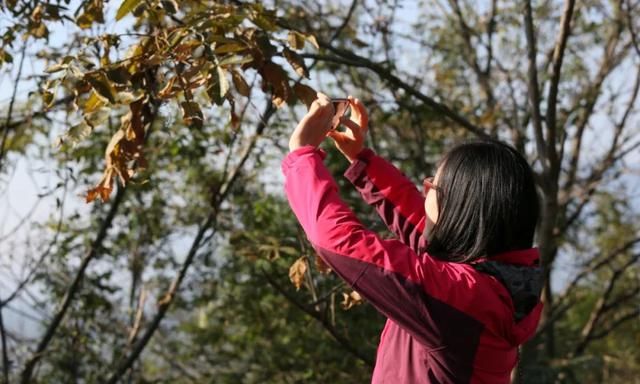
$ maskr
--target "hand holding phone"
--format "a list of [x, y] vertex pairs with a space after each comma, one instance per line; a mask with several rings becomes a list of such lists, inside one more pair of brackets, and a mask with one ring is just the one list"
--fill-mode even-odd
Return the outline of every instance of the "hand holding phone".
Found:
[[[345, 156], [350, 162], [354, 161], [357, 155], [364, 147], [364, 142], [368, 126], [368, 114], [363, 104], [356, 98], [351, 97], [348, 99], [332, 99], [335, 112], [332, 122], [332, 129], [328, 132], [328, 136], [334, 140], [336, 146]], [[336, 129], [341, 123], [347, 128], [342, 132]], [[350, 113], [350, 118], [343, 119], [346, 113]]]
[[340, 125], [340, 120], [343, 116], [347, 115], [350, 109], [350, 104], [349, 99], [345, 98], [333, 98], [332, 102], [335, 112], [334, 116], [332, 120], [331, 129], [329, 129], [333, 131]]

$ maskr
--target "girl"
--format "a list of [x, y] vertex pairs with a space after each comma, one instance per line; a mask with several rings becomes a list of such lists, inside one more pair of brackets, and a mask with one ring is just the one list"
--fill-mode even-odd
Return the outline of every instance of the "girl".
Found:
[[[306, 116], [301, 120], [290, 138], [290, 152], [282, 162], [286, 194], [292, 209], [318, 254], [340, 276], [388, 319], [381, 336], [371, 383], [509, 383], [511, 371], [517, 363], [519, 346], [535, 333], [542, 307], [539, 298], [542, 285], [538, 252], [532, 245], [538, 214], [538, 202], [532, 170], [523, 157], [511, 147], [496, 141], [482, 141], [459, 145], [444, 155], [434, 178], [425, 178], [422, 195], [399, 170], [363, 146], [368, 120], [366, 111], [359, 101], [350, 97], [351, 119], [341, 118], [346, 132], [329, 131], [334, 112], [330, 98], [319, 93]], [[369, 204], [373, 205], [397, 239], [385, 240], [365, 228], [338, 196], [336, 184], [323, 163], [325, 154], [316, 147], [329, 135], [351, 164], [345, 174]]]

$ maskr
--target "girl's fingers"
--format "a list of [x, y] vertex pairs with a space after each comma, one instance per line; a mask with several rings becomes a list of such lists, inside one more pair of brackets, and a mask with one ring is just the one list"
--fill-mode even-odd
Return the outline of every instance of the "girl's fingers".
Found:
[[364, 137], [364, 133], [362, 127], [355, 122], [348, 118], [341, 118], [341, 123], [351, 130], [356, 141], [362, 140]]
[[366, 109], [360, 100], [356, 98], [355, 100], [354, 98], [354, 103], [358, 112], [359, 122], [359, 123], [365, 133], [368, 128], [368, 115]]
[[358, 124], [362, 128], [363, 132], [366, 132], [368, 125], [368, 116], [365, 108], [361, 101], [353, 96], [348, 97], [350, 103], [351, 113], [351, 120]]

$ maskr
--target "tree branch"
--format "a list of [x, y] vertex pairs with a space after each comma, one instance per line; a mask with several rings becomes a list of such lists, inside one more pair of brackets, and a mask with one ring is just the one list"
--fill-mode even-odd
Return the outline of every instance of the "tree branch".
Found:
[[441, 115], [477, 136], [483, 138], [490, 138], [484, 128], [476, 126], [449, 107], [436, 101], [400, 79], [381, 65], [348, 51], [330, 46], [323, 42], [319, 41], [320, 46], [336, 54], [336, 56], [317, 54], [305, 54], [300, 56], [335, 63], [342, 64], [354, 67], [360, 67], [369, 69], [378, 75], [382, 80], [386, 81], [393, 86], [402, 89], [410, 95], [421, 101], [430, 108]]
[[[459, 25], [464, 44], [465, 52], [462, 59], [467, 62], [477, 76], [480, 85], [487, 98], [488, 103], [491, 107], [494, 103], [494, 97], [487, 78], [487, 75], [479, 66], [476, 52], [472, 45], [471, 38], [471, 29], [464, 19], [458, 0], [449, 0], [455, 14]], [[495, 8], [495, 0], [493, 3]]]
[[[616, 53], [616, 48], [619, 40], [621, 29], [617, 28], [609, 37], [606, 44], [604, 57], [594, 81], [575, 97], [575, 105], [571, 110], [582, 110], [576, 121], [576, 132], [573, 138], [569, 163], [566, 180], [563, 185], [562, 190], [569, 191], [573, 188], [576, 179], [577, 171], [581, 154], [581, 147], [583, 135], [586, 127], [593, 113], [597, 100], [601, 94], [600, 90], [604, 82], [613, 69], [619, 65], [625, 53], [629, 48], [627, 44], [621, 51]], [[561, 157], [564, 156], [563, 152], [564, 144], [561, 147]]]
[[591, 340], [593, 340], [593, 336], [597, 322], [601, 319], [605, 312], [612, 308], [611, 305], [607, 306], [607, 302], [618, 280], [628, 268], [636, 262], [640, 257], [640, 252], [634, 255], [625, 263], [620, 267], [615, 269], [607, 284], [607, 286], [591, 312], [589, 319], [585, 324], [581, 332], [581, 338], [574, 349], [572, 356], [578, 356], [582, 354]]
[[5, 154], [5, 149], [6, 141], [8, 137], [9, 128], [9, 124], [12, 116], [14, 104], [16, 100], [17, 92], [24, 64], [24, 60], [26, 55], [27, 41], [25, 41], [22, 50], [21, 59], [18, 68], [11, 99], [10, 101], [2, 135], [2, 139], [0, 141], [0, 172], [2, 169], [2, 164]]
[[359, 351], [342, 335], [337, 331], [333, 325], [318, 312], [300, 302], [287, 291], [278, 284], [266, 271], [262, 270], [262, 274], [271, 286], [293, 304], [302, 311], [318, 321], [343, 348], [357, 358], [372, 368], [374, 363], [370, 358], [364, 355]]
[[7, 344], [4, 324], [2, 311], [4, 310], [0, 306], [0, 336], [2, 347], [3, 374], [4, 382], [5, 384], [9, 384], [9, 362]]
[[[528, 86], [529, 102], [532, 114], [532, 119], [536, 144], [538, 155], [545, 173], [549, 175], [549, 167], [544, 136], [543, 135], [542, 123], [540, 109], [540, 93], [538, 79], [536, 60], [537, 51], [536, 46], [536, 41], [534, 31], [532, 9], [531, 4], [531, 0], [524, 0], [524, 20], [527, 45], [528, 69]], [[549, 189], [549, 185], [543, 185], [546, 191]]]
[[89, 250], [83, 259], [78, 270], [61, 303], [60, 307], [45, 331], [44, 334], [32, 356], [27, 361], [23, 370], [21, 382], [27, 384], [31, 382], [33, 371], [48, 345], [52, 339], [65, 316], [67, 311], [77, 292], [78, 292], [86, 270], [89, 264], [99, 253], [104, 240], [122, 201], [126, 190], [126, 186], [119, 189], [112, 203], [109, 211], [106, 217], [102, 223], [98, 233], [93, 241]]
[[590, 266], [586, 266], [581, 272], [577, 274], [567, 286], [564, 291], [555, 302], [556, 306], [552, 311], [555, 312], [557, 308], [561, 308], [562, 303], [568, 298], [573, 290], [581, 280], [605, 266], [611, 264], [616, 258], [618, 256], [628, 251], [637, 244], [640, 244], [640, 237], [630, 240], [601, 258], [601, 260]]
[[[608, 151], [602, 159], [598, 162], [599, 166], [595, 167], [587, 178], [584, 184], [586, 191], [582, 193], [581, 200], [575, 210], [566, 217], [568, 213], [567, 210], [568, 205], [573, 201], [570, 191], [574, 188], [577, 169], [577, 157], [575, 155], [571, 162], [571, 167], [568, 179], [563, 190], [565, 194], [561, 199], [565, 214], [565, 219], [562, 228], [562, 233], [572, 225], [579, 216], [600, 183], [606, 171], [627, 154], [629, 150], [621, 150], [621, 138], [627, 122], [639, 94], [640, 88], [640, 65], [636, 75], [633, 91], [621, 120], [616, 125], [612, 141]], [[579, 147], [574, 150], [580, 151]]]
[[566, 0], [560, 23], [561, 25], [558, 35], [553, 53], [552, 64], [552, 71], [549, 88], [547, 104], [546, 126], [548, 134], [547, 137], [547, 148], [549, 156], [549, 160], [554, 179], [557, 179], [560, 170], [560, 166], [556, 147], [557, 123], [556, 114], [558, 90], [560, 79], [560, 75], [567, 41], [571, 32], [571, 23], [575, 2], [575, 0]]
[[227, 182], [224, 183], [212, 200], [212, 209], [208, 216], [204, 219], [193, 241], [189, 251], [182, 264], [179, 272], [175, 277], [166, 293], [160, 301], [158, 310], [141, 337], [133, 346], [130, 354], [126, 356], [117, 364], [113, 374], [109, 378], [106, 383], [111, 384], [115, 384], [132, 366], [146, 347], [148, 343], [155, 333], [173, 301], [203, 241], [204, 235], [216, 222], [220, 206], [225, 199], [238, 177], [257, 141], [262, 135], [269, 119], [275, 112], [274, 104], [269, 101], [266, 106], [265, 111], [257, 126], [255, 133], [241, 156], [241, 160], [230, 174]]
[[640, 309], [636, 309], [629, 312], [619, 317], [615, 320], [607, 327], [603, 329], [599, 332], [593, 334], [590, 340], [596, 340], [601, 338], [613, 331], [613, 330], [627, 321], [638, 318], [640, 315]]

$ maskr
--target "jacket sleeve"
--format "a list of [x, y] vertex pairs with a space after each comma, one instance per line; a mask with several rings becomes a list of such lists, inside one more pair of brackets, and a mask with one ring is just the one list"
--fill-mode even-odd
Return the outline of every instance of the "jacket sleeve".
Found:
[[473, 281], [466, 279], [446, 263], [428, 257], [420, 258], [410, 247], [395, 239], [385, 240], [363, 227], [354, 214], [339, 198], [336, 184], [323, 163], [324, 153], [309, 145], [293, 151], [284, 160], [282, 166], [285, 177], [285, 191], [291, 207], [315, 250], [332, 269], [384, 315], [393, 320], [424, 344], [434, 346], [438, 345], [438, 324], [444, 323], [447, 319], [437, 318], [439, 312], [430, 309], [450, 299], [469, 297], [463, 293], [468, 292]]
[[357, 189], [367, 204], [372, 205], [388, 228], [397, 236], [399, 240], [411, 247], [416, 252], [421, 253], [427, 245], [423, 235], [426, 222], [426, 217], [424, 209], [424, 197], [412, 182], [394, 166], [381, 157], [376, 155], [371, 149], [364, 149], [346, 171], [344, 175]]

